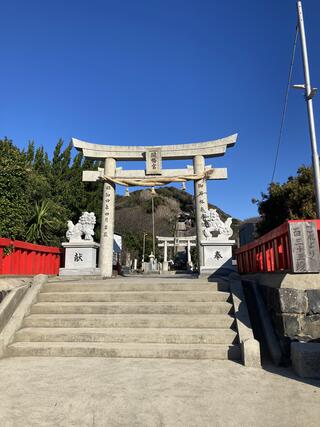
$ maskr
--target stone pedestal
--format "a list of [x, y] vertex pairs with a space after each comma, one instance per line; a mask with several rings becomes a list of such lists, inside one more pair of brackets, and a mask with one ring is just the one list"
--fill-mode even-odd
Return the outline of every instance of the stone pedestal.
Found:
[[233, 240], [226, 240], [217, 238], [217, 239], [204, 240], [200, 242], [201, 259], [203, 260], [203, 265], [200, 265], [200, 274], [207, 275], [218, 274], [224, 275], [236, 270], [232, 263], [232, 247], [236, 242]]
[[96, 267], [97, 263], [97, 249], [101, 246], [97, 243], [91, 241], [87, 241], [83, 240], [78, 242], [66, 242], [61, 244], [65, 249], [65, 268], [60, 268], [59, 275], [99, 275], [101, 270]]

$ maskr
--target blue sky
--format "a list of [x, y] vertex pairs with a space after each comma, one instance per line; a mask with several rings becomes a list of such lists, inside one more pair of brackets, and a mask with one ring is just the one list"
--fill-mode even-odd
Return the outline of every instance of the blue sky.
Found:
[[[34, 139], [37, 145], [44, 145], [50, 154], [59, 137], [67, 142], [73, 137], [101, 144], [142, 145], [157, 145], [195, 142], [219, 138], [238, 132], [238, 144], [224, 156], [208, 162], [218, 167], [228, 167], [229, 180], [208, 182], [209, 200], [235, 217], [245, 218], [256, 214], [256, 206], [251, 204], [251, 197], [259, 197], [261, 191], [265, 191], [271, 178], [296, 22], [295, 0], [219, 0], [76, 0], [47, 2], [35, 0], [2, 1], [1, 86], [1, 136], [8, 136], [20, 147], [25, 147], [28, 140]], [[282, 182], [302, 164], [310, 164], [311, 156], [305, 103], [301, 92], [291, 91], [289, 99], [288, 113], [275, 180]], [[313, 86], [319, 86], [320, 68], [320, 1], [304, 0], [304, 8]], [[294, 83], [303, 83], [299, 44], [294, 70]], [[319, 96], [315, 100], [316, 125], [319, 132]], [[171, 162], [170, 168], [182, 163]], [[190, 183], [187, 190], [193, 191]]]

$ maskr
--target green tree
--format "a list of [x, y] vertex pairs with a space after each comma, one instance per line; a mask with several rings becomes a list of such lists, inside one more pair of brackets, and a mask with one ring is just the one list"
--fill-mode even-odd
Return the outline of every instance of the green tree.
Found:
[[0, 236], [15, 239], [19, 239], [23, 240], [25, 236], [26, 224], [30, 215], [30, 203], [29, 199], [30, 179], [30, 169], [27, 168], [25, 154], [20, 152], [18, 148], [14, 146], [11, 140], [5, 138], [0, 141]]
[[261, 221], [257, 225], [257, 230], [260, 236], [273, 229], [290, 219], [316, 219], [316, 214], [313, 181], [313, 174], [310, 167], [302, 166], [297, 170], [297, 176], [288, 178], [287, 182], [283, 184], [275, 183], [271, 183], [268, 188], [268, 193], [261, 193], [261, 200], [253, 200], [257, 203], [259, 213], [261, 217]]
[[32, 165], [34, 160], [35, 154], [35, 146], [34, 141], [29, 141], [26, 153], [26, 160], [28, 165]]

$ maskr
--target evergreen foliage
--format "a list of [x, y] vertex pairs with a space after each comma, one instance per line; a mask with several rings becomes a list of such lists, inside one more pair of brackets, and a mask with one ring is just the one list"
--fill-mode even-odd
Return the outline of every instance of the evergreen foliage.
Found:
[[30, 210], [30, 196], [32, 183], [30, 177], [30, 167], [27, 163], [25, 154], [12, 144], [11, 140], [4, 138], [0, 144], [0, 236], [16, 239], [25, 239], [25, 226], [29, 218]]
[[9, 139], [5, 138], [0, 141], [0, 237], [4, 237], [48, 245], [58, 245], [65, 240], [66, 225], [69, 218], [76, 223], [83, 210], [91, 210], [100, 216], [101, 206], [101, 183], [83, 183], [81, 178], [83, 169], [97, 168], [97, 163], [90, 161], [85, 161], [79, 152], [72, 160], [71, 153], [72, 146], [70, 142], [63, 150], [63, 140], [59, 140], [55, 148], [52, 161], [42, 146], [35, 148], [34, 140], [29, 142], [26, 150], [19, 150]]
[[268, 193], [261, 193], [261, 200], [253, 200], [258, 206], [258, 210], [262, 220], [257, 224], [257, 230], [260, 236], [282, 224], [287, 220], [294, 219], [316, 219], [315, 200], [313, 182], [313, 175], [311, 167], [301, 166], [297, 172], [297, 176], [288, 178], [287, 182], [283, 184], [273, 183], [268, 187]]

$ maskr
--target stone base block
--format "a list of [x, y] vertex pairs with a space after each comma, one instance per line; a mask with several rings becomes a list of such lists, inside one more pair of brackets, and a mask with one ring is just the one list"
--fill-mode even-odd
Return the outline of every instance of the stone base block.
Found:
[[203, 264], [200, 268], [200, 275], [207, 275], [217, 274], [222, 275], [229, 274], [235, 271], [235, 267], [232, 262], [232, 247], [236, 242], [233, 240], [229, 240], [213, 239], [209, 240], [201, 241], [200, 245], [200, 249], [202, 253]]
[[300, 377], [305, 378], [313, 378], [320, 379], [320, 343], [307, 343], [293, 342], [291, 345], [291, 356], [293, 367], [295, 371]]
[[258, 341], [254, 339], [248, 339], [242, 342], [241, 341], [241, 346], [242, 360], [244, 365], [248, 367], [259, 368], [261, 368], [260, 346], [260, 345]]
[[65, 249], [65, 268], [59, 270], [59, 275], [91, 275], [100, 274], [97, 271], [97, 249], [101, 246], [97, 243], [85, 240], [77, 242], [68, 242], [61, 244]]
[[80, 269], [82, 268], [72, 269], [64, 268], [60, 268], [59, 271], [59, 275], [62, 276], [93, 276], [100, 275], [100, 269], [98, 268], [84, 269], [86, 268]]

